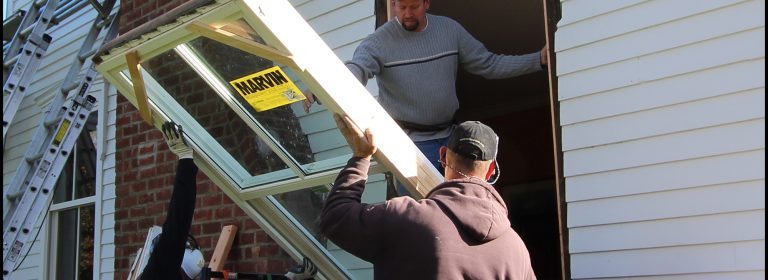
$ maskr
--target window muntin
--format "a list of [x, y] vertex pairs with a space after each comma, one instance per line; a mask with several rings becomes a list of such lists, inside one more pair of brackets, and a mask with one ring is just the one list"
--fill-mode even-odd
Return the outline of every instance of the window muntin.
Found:
[[51, 273], [55, 279], [92, 279], [94, 266], [95, 210], [95, 189], [96, 151], [93, 131], [86, 130], [82, 132], [75, 145], [74, 151], [67, 160], [55, 187], [52, 208], [60, 210], [51, 210], [52, 221], [50, 230], [52, 240], [48, 241], [53, 245]]

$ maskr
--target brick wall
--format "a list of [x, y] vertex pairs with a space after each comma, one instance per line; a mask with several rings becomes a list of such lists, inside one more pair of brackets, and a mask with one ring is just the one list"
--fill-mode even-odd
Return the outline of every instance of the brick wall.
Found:
[[[177, 158], [169, 151], [160, 131], [144, 123], [137, 111], [126, 99], [121, 96], [118, 99], [117, 117], [116, 216], [116, 264], [116, 279], [125, 279], [132, 260], [131, 256], [143, 245], [149, 226], [163, 224], [171, 193]], [[223, 226], [233, 224], [239, 228], [225, 268], [230, 271], [283, 273], [295, 262], [261, 229], [216, 186], [201, 171], [198, 176], [198, 192], [195, 215], [190, 233], [195, 236], [207, 259], [209, 261]], [[124, 33], [179, 5], [185, 1], [158, 1], [138, 0], [136, 1], [122, 1], [121, 7], [120, 33]], [[249, 128], [230, 124], [229, 127], [221, 127], [222, 134], [239, 135], [247, 135], [243, 131]], [[202, 110], [216, 106], [202, 100], [192, 101]], [[233, 146], [252, 147], [255, 139], [245, 141], [240, 137], [241, 143], [234, 143]], [[254, 166], [253, 169], [272, 168], [264, 166]], [[247, 155], [257, 152], [241, 151]], [[231, 116], [219, 116], [227, 118]]]

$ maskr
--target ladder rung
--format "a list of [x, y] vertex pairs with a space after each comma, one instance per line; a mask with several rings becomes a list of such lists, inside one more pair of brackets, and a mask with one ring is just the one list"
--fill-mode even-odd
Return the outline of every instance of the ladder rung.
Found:
[[20, 54], [16, 54], [16, 55], [5, 61], [4, 62], [3, 66], [5, 67], [3, 68], [10, 68], [14, 65], [21, 55]]
[[48, 1], [46, 0], [38, 0], [36, 1], [35, 1], [33, 5], [35, 5], [35, 7], [39, 8]]
[[40, 152], [38, 153], [28, 157], [25, 157], [25, 159], [28, 163], [32, 165], [43, 156], [43, 152]]
[[26, 38], [31, 32], [34, 28], [39, 22], [35, 22], [35, 23], [30, 25], [21, 31], [19, 34], [22, 38]]
[[71, 82], [67, 84], [63, 86], [62, 85], [61, 93], [66, 95], [70, 91], [76, 88], [78, 88], [77, 87], [79, 83], [77, 82]]
[[79, 60], [82, 61], [83, 61], [89, 57], [96, 53], [97, 50], [96, 49], [92, 49], [85, 53], [81, 53], [78, 57]]
[[87, 5], [89, 5], [88, 1], [75, 1], [71, 3], [67, 3], [67, 6], [63, 6], [60, 11], [57, 11], [53, 18], [53, 22], [58, 23], [62, 21], [70, 16], [82, 8]]

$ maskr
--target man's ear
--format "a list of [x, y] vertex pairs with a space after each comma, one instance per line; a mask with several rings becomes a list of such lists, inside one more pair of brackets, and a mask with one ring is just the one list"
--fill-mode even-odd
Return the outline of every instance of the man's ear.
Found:
[[495, 170], [496, 164], [496, 160], [494, 160], [490, 163], [489, 168], [487, 171], [487, 173], [485, 176], [485, 180], [488, 181], [493, 174]]
[[440, 159], [439, 159], [441, 163], [444, 167], [446, 163], [446, 157], [447, 147], [445, 146], [441, 146], [439, 151]]

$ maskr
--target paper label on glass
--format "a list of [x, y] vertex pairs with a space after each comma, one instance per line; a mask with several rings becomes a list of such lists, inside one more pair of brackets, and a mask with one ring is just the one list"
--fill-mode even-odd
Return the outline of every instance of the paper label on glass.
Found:
[[239, 94], [258, 112], [264, 111], [306, 99], [302, 92], [298, 88], [278, 66], [271, 68], [230, 81], [230, 83]]

